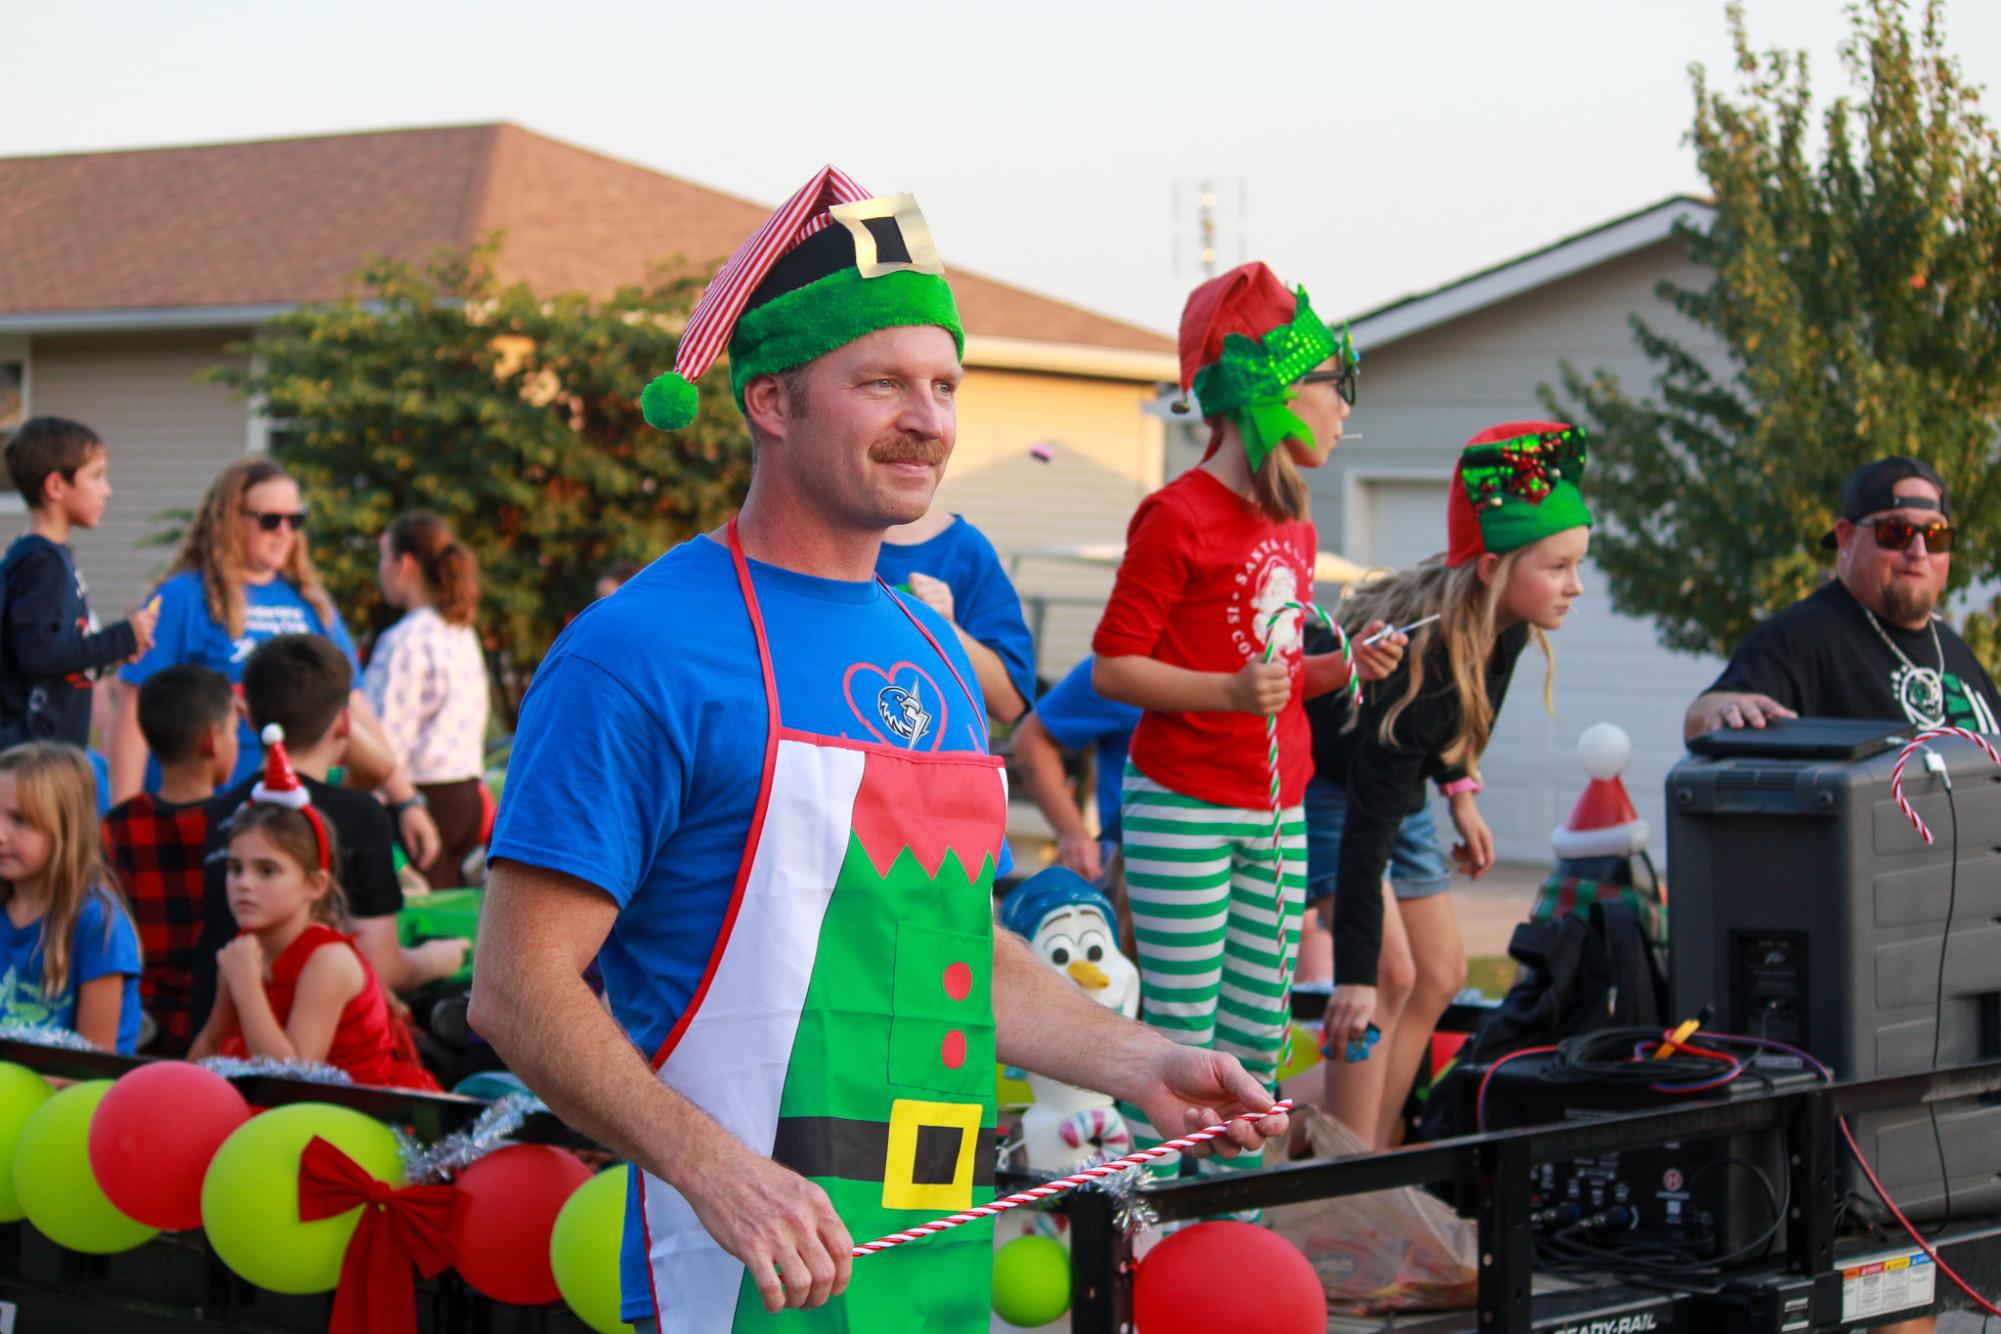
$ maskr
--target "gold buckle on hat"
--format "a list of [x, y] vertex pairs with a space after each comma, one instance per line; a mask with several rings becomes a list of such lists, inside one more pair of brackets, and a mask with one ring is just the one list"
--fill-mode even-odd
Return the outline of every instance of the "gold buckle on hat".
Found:
[[[983, 1107], [975, 1103], [949, 1103], [897, 1098], [891, 1108], [882, 1200], [883, 1208], [940, 1211], [959, 1211], [972, 1205], [975, 1156], [979, 1145]], [[959, 1131], [956, 1161], [950, 1181], [916, 1181], [918, 1150], [921, 1130]]]
[[[847, 229], [854, 239], [857, 269], [864, 280], [903, 270], [938, 275], [945, 271], [925, 219], [913, 194], [907, 192], [832, 206], [827, 210], [830, 218]], [[882, 258], [882, 240], [898, 237], [908, 260]]]

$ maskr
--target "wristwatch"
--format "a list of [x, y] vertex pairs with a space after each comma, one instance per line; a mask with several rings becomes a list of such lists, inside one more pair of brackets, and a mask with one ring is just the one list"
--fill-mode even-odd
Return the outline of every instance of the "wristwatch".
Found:
[[1471, 776], [1465, 776], [1448, 783], [1437, 785], [1440, 795], [1449, 798], [1465, 793], [1479, 793], [1484, 788], [1478, 779]]
[[407, 799], [388, 803], [388, 811], [394, 816], [399, 816], [406, 811], [412, 808], [428, 808], [428, 802], [421, 790], [417, 790]]

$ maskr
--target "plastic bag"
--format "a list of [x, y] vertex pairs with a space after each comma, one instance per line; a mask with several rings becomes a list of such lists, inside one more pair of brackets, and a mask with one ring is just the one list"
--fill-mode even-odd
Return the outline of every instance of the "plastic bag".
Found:
[[[1477, 1223], [1459, 1218], [1448, 1205], [1413, 1187], [1373, 1193], [1310, 1201], [1266, 1210], [1269, 1226], [1301, 1249], [1319, 1274], [1333, 1312], [1346, 1315], [1469, 1308], [1477, 1303]], [[1309, 1105], [1293, 1114], [1305, 1118], [1307, 1138], [1315, 1157], [1352, 1156], [1370, 1151], [1342, 1122]]]

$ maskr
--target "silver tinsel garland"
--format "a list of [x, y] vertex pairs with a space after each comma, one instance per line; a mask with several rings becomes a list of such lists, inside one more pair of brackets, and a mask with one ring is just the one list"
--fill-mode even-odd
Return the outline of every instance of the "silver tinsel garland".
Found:
[[103, 1049], [77, 1033], [62, 1027], [28, 1025], [14, 1022], [0, 1023], [0, 1040], [11, 1041], [52, 1048], [97, 1053]]
[[467, 1167], [494, 1150], [517, 1131], [529, 1116], [547, 1110], [546, 1105], [532, 1093], [510, 1093], [492, 1103], [468, 1128], [445, 1136], [429, 1146], [420, 1145], [413, 1139], [401, 1136], [406, 1177], [411, 1184], [427, 1184], [455, 1177]]
[[324, 1063], [295, 1060], [282, 1060], [266, 1056], [243, 1058], [224, 1056], [212, 1056], [195, 1063], [226, 1079], [251, 1076], [279, 1077], [330, 1085], [352, 1085], [353, 1080], [346, 1071]]

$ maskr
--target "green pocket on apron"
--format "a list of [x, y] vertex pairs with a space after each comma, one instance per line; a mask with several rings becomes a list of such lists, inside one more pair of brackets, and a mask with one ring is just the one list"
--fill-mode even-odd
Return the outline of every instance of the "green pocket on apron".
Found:
[[978, 1095], [991, 1091], [994, 1041], [990, 989], [992, 945], [990, 937], [905, 923], [898, 926], [895, 950], [888, 1078], [891, 1085], [945, 1093]]

